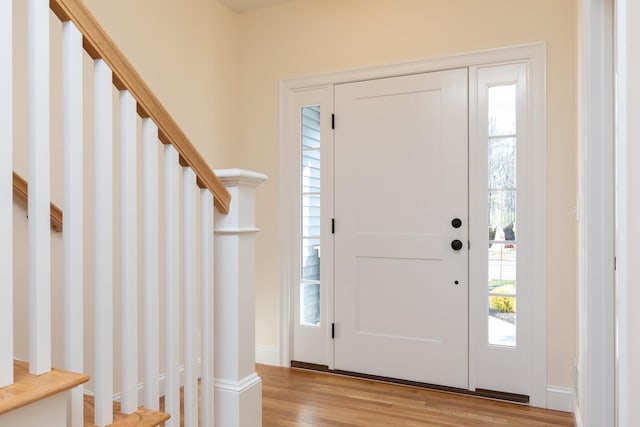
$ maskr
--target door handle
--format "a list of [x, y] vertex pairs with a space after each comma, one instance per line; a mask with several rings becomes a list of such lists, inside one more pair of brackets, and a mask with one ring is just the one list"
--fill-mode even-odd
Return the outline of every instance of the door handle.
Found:
[[451, 242], [451, 248], [456, 251], [458, 251], [462, 249], [463, 245], [462, 241], [456, 239]]

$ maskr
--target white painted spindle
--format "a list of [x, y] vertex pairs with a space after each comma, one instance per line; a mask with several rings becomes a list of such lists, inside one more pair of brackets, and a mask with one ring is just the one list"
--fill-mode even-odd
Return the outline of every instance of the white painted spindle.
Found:
[[150, 118], [145, 118], [142, 122], [143, 156], [143, 274], [144, 300], [143, 352], [144, 362], [144, 398], [143, 403], [145, 407], [155, 410], [159, 410], [159, 320], [159, 221], [158, 158], [158, 128]]
[[179, 172], [180, 168], [178, 153], [172, 145], [164, 145], [164, 216], [165, 224], [164, 231], [165, 241], [164, 245], [165, 249], [164, 269], [165, 277], [165, 344], [166, 348], [165, 355], [166, 378], [165, 389], [165, 411], [172, 416], [166, 423], [166, 427], [178, 427], [180, 423], [180, 294], [180, 283], [179, 272], [180, 268], [179, 249], [180, 245], [179, 234], [179, 190]]
[[0, 65], [0, 109], [0, 237], [0, 302], [0, 388], [13, 383], [13, 232], [13, 192], [12, 187], [13, 151], [13, 49], [12, 0], [0, 0]]
[[28, 0], [27, 7], [28, 47], [29, 157], [28, 217], [29, 243], [29, 349], [30, 373], [37, 376], [51, 370], [51, 270], [50, 221], [50, 63], [49, 0]]
[[[62, 68], [63, 72], [63, 146], [64, 168], [63, 179], [64, 183], [63, 220], [64, 240], [63, 238], [64, 264], [64, 368], [69, 371], [84, 372], [83, 283], [83, 274], [84, 253], [83, 244], [83, 71], [83, 58], [82, 35], [72, 21], [63, 22]], [[71, 397], [68, 402], [70, 427], [80, 427], [84, 424], [83, 413], [83, 387], [77, 387], [71, 391]]]
[[200, 189], [200, 232], [201, 306], [201, 418], [203, 426], [210, 427], [214, 426], [214, 407], [215, 403], [214, 396], [215, 379], [214, 372], [214, 286], [213, 279], [214, 257], [214, 238], [213, 223], [214, 219], [213, 202], [213, 196], [208, 189]]
[[136, 101], [128, 90], [120, 91], [120, 193], [121, 197], [120, 210], [120, 227], [121, 237], [120, 241], [121, 295], [121, 385], [122, 389], [121, 412], [127, 414], [135, 412], [138, 408], [138, 264], [138, 232], [137, 223], [138, 219], [137, 198], [137, 122]]
[[113, 143], [112, 98], [112, 73], [104, 60], [95, 60], [94, 65], [94, 137], [95, 208], [94, 210], [95, 226], [95, 341], [94, 349], [95, 355], [94, 379], [95, 395], [95, 425], [102, 427], [112, 423], [113, 375], [113, 231], [112, 147]]
[[198, 427], [198, 371], [197, 367], [198, 327], [197, 262], [197, 202], [196, 195], [197, 191], [196, 176], [191, 167], [184, 167], [183, 172], [183, 189], [182, 193], [183, 205], [183, 284], [184, 294], [183, 298], [184, 332], [184, 362], [185, 366], [184, 385], [184, 427]]

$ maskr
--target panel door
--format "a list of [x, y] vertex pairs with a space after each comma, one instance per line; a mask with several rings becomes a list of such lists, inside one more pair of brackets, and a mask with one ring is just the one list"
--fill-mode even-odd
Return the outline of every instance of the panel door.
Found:
[[335, 369], [462, 388], [468, 388], [468, 70], [460, 69], [335, 85], [335, 92], [335, 298]]

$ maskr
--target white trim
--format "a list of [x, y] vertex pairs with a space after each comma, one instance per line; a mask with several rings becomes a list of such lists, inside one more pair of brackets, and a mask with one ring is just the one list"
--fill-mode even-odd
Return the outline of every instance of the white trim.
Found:
[[573, 398], [573, 411], [575, 422], [576, 427], [582, 427], [584, 426], [579, 409], [579, 407], [576, 393], [574, 393]]
[[617, 117], [615, 141], [616, 158], [615, 162], [616, 184], [616, 252], [617, 266], [615, 310], [616, 314], [617, 337], [616, 348], [616, 426], [621, 427], [636, 426], [640, 421], [640, 410], [637, 404], [632, 404], [638, 400], [639, 370], [635, 367], [638, 356], [640, 337], [637, 326], [638, 318], [637, 306], [639, 297], [636, 284], [640, 281], [637, 260], [639, 256], [637, 237], [640, 230], [637, 220], [640, 210], [635, 183], [639, 182], [640, 177], [637, 166], [640, 155], [637, 142], [640, 138], [640, 124], [636, 118], [640, 115], [640, 81], [637, 77], [640, 69], [640, 55], [634, 43], [640, 35], [640, 30], [636, 24], [640, 16], [640, 5], [635, 0], [615, 0], [615, 43], [616, 107]]
[[615, 417], [614, 305], [614, 157], [613, 51], [613, 0], [588, 0], [581, 3], [582, 25], [579, 52], [579, 92], [578, 195], [581, 202], [578, 229], [578, 361], [580, 376], [578, 380], [578, 411], [587, 426], [613, 426]]
[[231, 235], [250, 234], [254, 234], [260, 231], [260, 229], [258, 228], [244, 228], [242, 229], [214, 229], [214, 233], [216, 234], [225, 235]]
[[[293, 91], [307, 88], [388, 77], [444, 70], [454, 68], [462, 68], [477, 65], [484, 65], [515, 61], [536, 57], [545, 54], [545, 43], [539, 42], [477, 51], [407, 62], [362, 68], [351, 70], [283, 80], [280, 81], [280, 99], [281, 113], [287, 99], [287, 91]], [[281, 138], [285, 129], [280, 127]], [[283, 124], [283, 118], [281, 114], [280, 124]]]
[[574, 404], [574, 390], [570, 388], [551, 386], [547, 386], [547, 409], [548, 409], [566, 412], [573, 412]]
[[233, 186], [252, 187], [257, 187], [263, 182], [268, 179], [267, 175], [252, 171], [240, 169], [217, 169], [215, 172], [220, 181], [227, 187]]
[[532, 381], [531, 405], [546, 407], [547, 394], [546, 291], [546, 85], [546, 48], [544, 42], [516, 46], [493, 49], [416, 61], [285, 80], [280, 81], [279, 152], [279, 185], [280, 205], [279, 232], [281, 244], [280, 323], [280, 364], [285, 367], [290, 365], [292, 284], [295, 278], [291, 274], [296, 243], [291, 228], [293, 218], [289, 199], [291, 195], [286, 177], [292, 176], [291, 168], [295, 161], [287, 151], [287, 142], [291, 131], [287, 127], [294, 102], [293, 97], [296, 91], [342, 83], [472, 66], [528, 61], [530, 65], [529, 80], [537, 92], [532, 92], [532, 111], [540, 112], [531, 118], [532, 173], [539, 178], [531, 189], [532, 205], [536, 211], [532, 214], [533, 229], [545, 231], [536, 234], [532, 244], [532, 282], [544, 284], [533, 288], [534, 323]]
[[280, 356], [279, 347], [275, 346], [256, 345], [256, 356], [255, 354], [256, 363], [261, 364], [276, 366], [280, 366]]
[[[162, 373], [163, 374], [158, 375], [158, 379], [159, 397], [165, 396], [166, 374]], [[144, 402], [144, 393], [145, 385], [144, 381], [139, 382], [137, 387], [139, 399], [139, 402]], [[181, 365], [179, 372], [180, 384], [181, 388], [184, 384], [184, 365]], [[95, 395], [94, 391], [87, 388], [81, 388], [83, 394], [94, 397]], [[112, 400], [114, 401], [121, 402], [122, 392], [118, 392], [113, 394]], [[197, 365], [198, 378], [200, 378], [201, 366], [201, 361], [199, 358]]]
[[[526, 368], [536, 363], [535, 357], [546, 358], [546, 352], [537, 355], [533, 352], [541, 350], [534, 341], [536, 328], [545, 328], [546, 317], [544, 304], [536, 310], [535, 289], [547, 279], [544, 273], [546, 258], [536, 249], [545, 248], [538, 243], [546, 233], [542, 232], [544, 225], [539, 224], [546, 217], [545, 202], [546, 174], [544, 162], [538, 162], [540, 151], [544, 152], [544, 139], [536, 136], [534, 131], [544, 113], [544, 106], [534, 107], [535, 99], [544, 93], [544, 85], [531, 82], [536, 78], [535, 65], [532, 59], [508, 64], [490, 65], [470, 68], [470, 90], [472, 102], [469, 107], [471, 120], [469, 165], [470, 177], [469, 193], [470, 201], [469, 221], [471, 246], [469, 271], [470, 279], [470, 389], [481, 388], [529, 395], [533, 406], [545, 407], [546, 396], [535, 390], [545, 390], [546, 384], [541, 383], [535, 388], [531, 371]], [[488, 92], [490, 87], [509, 83], [516, 84], [517, 132], [517, 217], [518, 235], [517, 292], [518, 299], [517, 346], [512, 348], [488, 345], [487, 300], [486, 278], [488, 274], [487, 255], [488, 238], [486, 226], [489, 222], [487, 211], [488, 174], [487, 170], [488, 148], [487, 144]]]
[[215, 388], [215, 400], [216, 404], [215, 419], [215, 425], [222, 426], [250, 426], [257, 427], [262, 426], [262, 412], [260, 409], [262, 406], [262, 380], [255, 372], [239, 381], [216, 379]]
[[241, 393], [247, 390], [256, 385], [261, 383], [261, 379], [258, 374], [254, 372], [240, 381], [234, 381], [217, 378], [216, 377], [215, 386], [217, 390], [222, 390], [231, 392], [236, 393]]

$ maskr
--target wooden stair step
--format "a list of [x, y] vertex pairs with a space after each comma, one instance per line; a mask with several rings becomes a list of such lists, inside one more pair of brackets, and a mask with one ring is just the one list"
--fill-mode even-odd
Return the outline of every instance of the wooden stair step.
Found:
[[[109, 426], [118, 427], [154, 427], [167, 421], [171, 417], [167, 413], [144, 408], [140, 408], [135, 412], [131, 414], [121, 414], [120, 402], [114, 402], [113, 415], [114, 422]], [[86, 395], [84, 397], [84, 427], [94, 427], [94, 397]]]
[[14, 361], [14, 384], [5, 387], [0, 389], [0, 415], [4, 414], [71, 389], [88, 381], [90, 376], [84, 374], [79, 374], [57, 369], [52, 369], [49, 373], [41, 375], [33, 375], [29, 374], [29, 363], [20, 361]]

